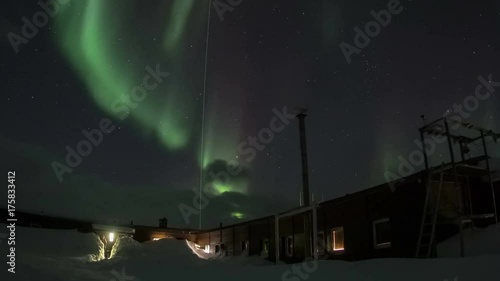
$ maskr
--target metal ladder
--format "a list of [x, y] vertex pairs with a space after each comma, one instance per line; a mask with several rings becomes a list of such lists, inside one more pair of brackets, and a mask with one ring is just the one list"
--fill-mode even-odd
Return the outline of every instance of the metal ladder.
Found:
[[[438, 214], [444, 175], [444, 165], [441, 165], [440, 169], [436, 171], [430, 170], [426, 186], [426, 196], [423, 213], [415, 257], [418, 258], [428, 258], [431, 256], [433, 247], [435, 242], [435, 236], [436, 226]], [[435, 201], [435, 206], [432, 206], [433, 183], [439, 182], [439, 184]], [[433, 176], [436, 174], [439, 174], [439, 181], [433, 180]]]

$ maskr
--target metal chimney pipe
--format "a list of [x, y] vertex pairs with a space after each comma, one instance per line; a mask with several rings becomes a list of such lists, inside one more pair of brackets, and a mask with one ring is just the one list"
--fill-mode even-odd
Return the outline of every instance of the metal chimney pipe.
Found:
[[310, 206], [310, 199], [309, 184], [308, 171], [307, 150], [306, 139], [305, 124], [305, 120], [306, 114], [302, 112], [297, 115], [299, 122], [300, 144], [302, 165], [303, 193], [303, 199], [304, 197], [303, 203], [305, 207]]

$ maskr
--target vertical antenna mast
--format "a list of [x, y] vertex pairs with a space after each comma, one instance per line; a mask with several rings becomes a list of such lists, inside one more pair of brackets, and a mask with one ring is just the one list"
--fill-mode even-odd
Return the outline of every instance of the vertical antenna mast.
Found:
[[211, 13], [211, 6], [212, 0], [209, 0], [208, 11], [207, 25], [206, 42], [205, 56], [204, 77], [204, 81], [202, 99], [201, 133], [200, 150], [200, 165], [199, 178], [200, 176], [199, 183], [199, 195], [200, 199], [199, 206], [199, 229], [203, 228], [202, 227], [202, 215], [201, 200], [203, 181], [204, 157], [204, 138], [205, 100], [207, 84], [207, 74], [208, 58], [209, 40], [209, 36]]

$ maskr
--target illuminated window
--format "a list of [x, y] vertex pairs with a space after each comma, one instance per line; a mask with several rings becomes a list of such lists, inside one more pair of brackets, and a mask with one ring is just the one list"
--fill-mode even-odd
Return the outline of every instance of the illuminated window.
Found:
[[384, 219], [377, 220], [373, 222], [373, 233], [374, 247], [377, 249], [383, 248], [387, 248], [391, 247], [391, 229], [390, 222], [389, 218], [382, 218]]
[[332, 248], [334, 252], [343, 252], [344, 250], [344, 231], [343, 227], [337, 227], [332, 229]]

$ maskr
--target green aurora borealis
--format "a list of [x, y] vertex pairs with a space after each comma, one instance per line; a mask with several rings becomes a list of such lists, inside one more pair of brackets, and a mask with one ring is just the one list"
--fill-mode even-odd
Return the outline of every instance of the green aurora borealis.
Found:
[[[57, 43], [75, 72], [87, 88], [90, 97], [106, 114], [117, 117], [112, 105], [118, 101], [128, 105], [133, 104], [130, 95], [131, 89], [140, 84], [146, 72], [144, 67], [160, 64], [160, 69], [172, 74], [156, 88], [149, 92], [146, 99], [130, 109], [127, 121], [133, 121], [137, 132], [147, 141], [155, 137], [167, 151], [176, 151], [189, 148], [189, 144], [200, 143], [199, 135], [202, 106], [202, 89], [193, 87], [192, 79], [202, 81], [203, 76], [193, 77], [190, 64], [193, 60], [186, 51], [187, 38], [186, 29], [190, 32], [189, 36], [198, 38], [198, 45], [196, 67], [201, 68], [197, 73], [202, 73], [205, 37], [207, 4], [199, 3], [195, 6], [195, 0], [175, 0], [170, 5], [162, 7], [153, 23], [163, 22], [162, 26], [155, 26], [148, 22], [146, 27], [152, 34], [142, 34], [136, 31], [129, 21], [137, 7], [125, 0], [120, 8], [107, 1], [75, 1], [63, 7], [55, 22]], [[231, 160], [236, 155], [239, 127], [225, 128], [217, 125], [222, 117], [217, 115], [217, 98], [214, 98], [206, 114], [205, 129], [205, 138], [203, 155], [204, 163], [199, 163], [205, 168], [216, 159]], [[247, 193], [247, 182], [239, 179], [228, 184], [214, 184], [213, 188], [220, 194], [231, 191]], [[149, 49], [141, 44], [141, 40], [152, 40], [157, 42], [157, 48]]]
[[[109, 114], [113, 114], [111, 104], [118, 99], [130, 103], [130, 89], [139, 84], [145, 74], [144, 68], [147, 63], [140, 67], [141, 61], [149, 61], [153, 58], [147, 50], [141, 49], [140, 42], [133, 42], [128, 35], [126, 17], [130, 10], [125, 1], [119, 10], [105, 1], [76, 1], [69, 5], [63, 7], [56, 24], [59, 43], [63, 51], [79, 76], [88, 88], [90, 96], [103, 111]], [[185, 146], [192, 135], [193, 126], [189, 119], [195, 110], [196, 104], [188, 102], [182, 82], [177, 80], [175, 84], [170, 80], [163, 83], [147, 96], [147, 100], [143, 102], [136, 108], [130, 111], [131, 118], [138, 122], [145, 135], [156, 134], [163, 145], [169, 149], [179, 149]], [[162, 48], [157, 55], [157, 63], [161, 62], [173, 53], [180, 54], [172, 49], [178, 44], [186, 19], [176, 18], [166, 25], [175, 31], [174, 35], [164, 37], [170, 48]], [[183, 10], [192, 8], [192, 2], [190, 7], [181, 6]], [[167, 66], [163, 65], [163, 68], [173, 69], [172, 65]], [[187, 3], [193, 1], [181, 1]], [[110, 18], [111, 13], [114, 17]]]

